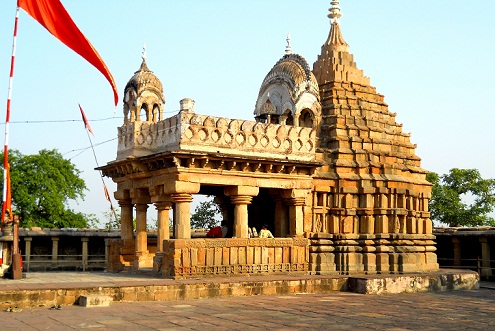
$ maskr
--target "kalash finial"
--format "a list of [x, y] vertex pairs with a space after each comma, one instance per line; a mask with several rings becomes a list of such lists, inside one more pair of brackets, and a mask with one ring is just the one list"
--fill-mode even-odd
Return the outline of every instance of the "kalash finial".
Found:
[[331, 24], [335, 23], [339, 23], [339, 20], [341, 16], [342, 18], [341, 9], [339, 6], [339, 1], [331, 1], [331, 8], [329, 8], [329, 12], [328, 17], [330, 18], [331, 22]]
[[288, 33], [286, 40], [287, 41], [287, 45], [285, 49], [285, 54], [290, 55], [288, 54], [292, 54], [292, 50], [290, 44], [291, 39], [290, 37], [290, 33]]
[[146, 59], [147, 54], [146, 53], [146, 45], [144, 42], [143, 47], [142, 56], [142, 60], [145, 61]]

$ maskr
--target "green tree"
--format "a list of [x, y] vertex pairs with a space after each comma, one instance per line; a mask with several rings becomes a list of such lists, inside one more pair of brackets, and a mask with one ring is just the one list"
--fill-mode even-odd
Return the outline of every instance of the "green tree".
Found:
[[215, 203], [213, 197], [209, 197], [211, 198], [200, 203], [195, 209], [194, 213], [190, 216], [191, 224], [191, 228], [194, 229], [204, 228], [208, 229], [218, 225], [217, 215], [220, 213], [220, 209], [217, 203]]
[[121, 225], [121, 213], [119, 209], [115, 210], [115, 214], [114, 212], [110, 210], [106, 212], [103, 212], [103, 215], [106, 220], [106, 223], [104, 224], [103, 225], [105, 229], [119, 229]]
[[432, 172], [427, 175], [427, 180], [433, 184], [432, 191], [432, 197], [429, 204], [432, 220], [437, 221], [452, 226], [470, 226], [495, 225], [495, 220], [487, 215], [495, 209], [495, 179], [483, 179], [477, 169], [462, 169], [452, 168], [449, 173], [441, 176]]
[[[80, 171], [68, 160], [64, 159], [57, 150], [44, 150], [32, 155], [24, 155], [16, 150], [9, 151], [9, 157], [13, 213], [20, 216], [20, 225], [24, 227], [36, 226], [50, 228], [64, 228], [72, 227], [76, 228], [87, 227], [95, 224], [95, 215], [88, 215], [72, 210], [68, 207], [69, 200], [76, 200], [84, 197], [84, 191], [87, 189], [84, 180], [80, 178]], [[3, 179], [1, 184], [3, 190]], [[3, 153], [0, 158], [3, 159]]]

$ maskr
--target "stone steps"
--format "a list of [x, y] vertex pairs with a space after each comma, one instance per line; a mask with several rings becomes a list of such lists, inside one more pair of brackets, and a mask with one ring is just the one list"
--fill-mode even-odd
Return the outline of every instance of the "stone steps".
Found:
[[5, 280], [0, 288], [0, 310], [10, 307], [50, 307], [54, 305], [80, 305], [86, 307], [109, 305], [113, 301], [133, 302], [138, 301], [164, 301], [194, 299], [203, 299], [234, 296], [271, 295], [284, 295], [300, 293], [323, 293], [335, 291], [345, 291], [366, 294], [384, 294], [476, 289], [480, 286], [477, 272], [462, 270], [441, 270], [437, 272], [412, 274], [351, 276], [345, 275], [289, 275], [238, 277], [220, 277], [174, 280], [138, 276], [132, 279], [106, 274], [107, 280], [103, 282], [94, 276], [93, 280], [85, 272], [83, 281], [77, 281], [77, 276], [64, 275], [73, 278], [74, 282], [56, 282], [47, 272], [44, 281], [29, 283], [29, 278], [21, 280]]

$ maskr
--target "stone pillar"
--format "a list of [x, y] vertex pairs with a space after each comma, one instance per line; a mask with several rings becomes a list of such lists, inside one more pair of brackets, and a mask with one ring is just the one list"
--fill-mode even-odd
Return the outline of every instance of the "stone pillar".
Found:
[[121, 238], [123, 242], [122, 254], [133, 254], [135, 245], [134, 239], [133, 216], [133, 204], [131, 200], [119, 200], [118, 202], [121, 209]]
[[32, 237], [24, 237], [25, 247], [25, 254], [24, 267], [27, 273], [28, 272], [30, 271], [31, 249]]
[[303, 218], [303, 207], [305, 203], [305, 198], [298, 197], [300, 198], [291, 198], [286, 200], [287, 205], [289, 205], [289, 236], [300, 236], [304, 233], [303, 223], [304, 219]]
[[453, 265], [456, 266], [460, 266], [462, 265], [461, 258], [461, 247], [460, 238], [458, 237], [453, 236], [452, 238], [453, 248], [453, 254], [454, 258]]
[[52, 259], [51, 257], [52, 266], [56, 266], [58, 263], [58, 247], [59, 237], [52, 237]]
[[146, 220], [147, 216], [146, 213], [148, 208], [148, 204], [136, 204], [136, 238], [135, 249], [136, 253], [147, 253], [147, 231]]
[[157, 202], [154, 204], [157, 211], [157, 221], [158, 225], [157, 234], [157, 253], [163, 252], [163, 240], [167, 240], [170, 239], [169, 211], [172, 204], [170, 200], [165, 202]]
[[86, 271], [88, 266], [88, 259], [89, 261], [88, 254], [88, 246], [89, 238], [87, 237], [83, 237], [81, 238], [82, 246], [82, 265], [83, 271]]
[[251, 202], [253, 197], [258, 195], [259, 191], [259, 187], [243, 186], [234, 186], [230, 187], [225, 187], [224, 190], [225, 195], [230, 197], [232, 204], [234, 204], [233, 236], [239, 238], [248, 238], [248, 211], [247, 207]]
[[481, 270], [481, 277], [484, 277], [488, 278], [492, 276], [491, 264], [490, 257], [490, 245], [487, 237], [480, 237], [482, 255], [481, 258], [482, 259], [481, 264], [482, 269]]
[[293, 126], [297, 127], [301, 126], [299, 124], [299, 119], [300, 115], [301, 114], [298, 113], [294, 114], [293, 121]]
[[171, 195], [172, 200], [175, 204], [174, 211], [174, 239], [191, 239], [190, 213], [190, 204], [193, 200], [192, 194], [187, 193], [179, 193]]
[[304, 219], [303, 206], [305, 205], [306, 195], [310, 192], [307, 190], [294, 189], [290, 190], [286, 190], [282, 192], [282, 196], [289, 207], [289, 236], [302, 236], [304, 232]]
[[234, 216], [233, 233], [233, 237], [240, 238], [248, 238], [248, 210], [247, 206], [251, 203], [253, 197], [249, 196], [243, 196], [240, 195], [236, 196], [232, 196], [231, 199], [232, 204], [234, 204]]
[[140, 204], [136, 204], [136, 231], [135, 248], [135, 252], [133, 264], [133, 269], [137, 270], [140, 268], [147, 267], [147, 261], [149, 253], [148, 249], [147, 236], [147, 227], [146, 222], [148, 205], [139, 203]]

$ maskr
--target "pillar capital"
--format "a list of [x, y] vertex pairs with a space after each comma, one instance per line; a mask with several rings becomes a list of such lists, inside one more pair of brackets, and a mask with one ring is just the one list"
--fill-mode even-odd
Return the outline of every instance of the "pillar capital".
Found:
[[140, 204], [147, 204], [151, 202], [151, 198], [149, 194], [149, 192], [147, 188], [136, 188], [138, 189], [133, 189], [130, 191], [130, 195], [132, 199], [132, 202], [137, 205]]
[[259, 187], [247, 186], [228, 186], [224, 188], [224, 191], [225, 195], [230, 197], [237, 196], [249, 196], [253, 197], [258, 195], [259, 191]]
[[294, 206], [301, 206], [305, 205], [305, 203], [306, 199], [301, 197], [295, 197], [291, 198], [286, 198], [285, 201], [287, 205]]
[[162, 194], [168, 195], [171, 194], [195, 194], [199, 192], [200, 188], [200, 184], [198, 183], [179, 181], [172, 181], [164, 184]]
[[236, 196], [232, 196], [230, 197], [231, 203], [235, 205], [238, 204], [251, 204], [253, 197], [251, 196], [238, 195]]
[[117, 187], [117, 191], [114, 192], [113, 195], [116, 200], [129, 200], [131, 199], [130, 195], [130, 191], [128, 188], [124, 188], [122, 185], [118, 185]]
[[[159, 185], [157, 185], [149, 187], [149, 193], [151, 198], [151, 202], [154, 203], [171, 202], [171, 196], [170, 198], [171, 193], [179, 193], [177, 192], [165, 192], [165, 188], [163, 184]], [[184, 193], [188, 193], [190, 192], [186, 192]]]
[[286, 199], [297, 198], [301, 198], [305, 199], [308, 194], [311, 191], [307, 189], [291, 189], [289, 190], [284, 190], [281, 192], [281, 196]]
[[149, 204], [136, 204], [135, 209], [136, 207], [136, 211], [141, 212], [146, 212], [149, 206], [147, 205]]
[[126, 207], [131, 206], [131, 207], [135, 204], [133, 204], [131, 199], [124, 199], [120, 200], [117, 200], [118, 203], [120, 207]]
[[170, 210], [172, 207], [172, 201], [170, 200], [166, 201], [155, 202], [154, 205], [157, 211], [158, 210]]
[[176, 203], [187, 202], [189, 203], [193, 201], [193, 199], [192, 194], [186, 193], [177, 193], [171, 195], [171, 201], [172, 201]]

